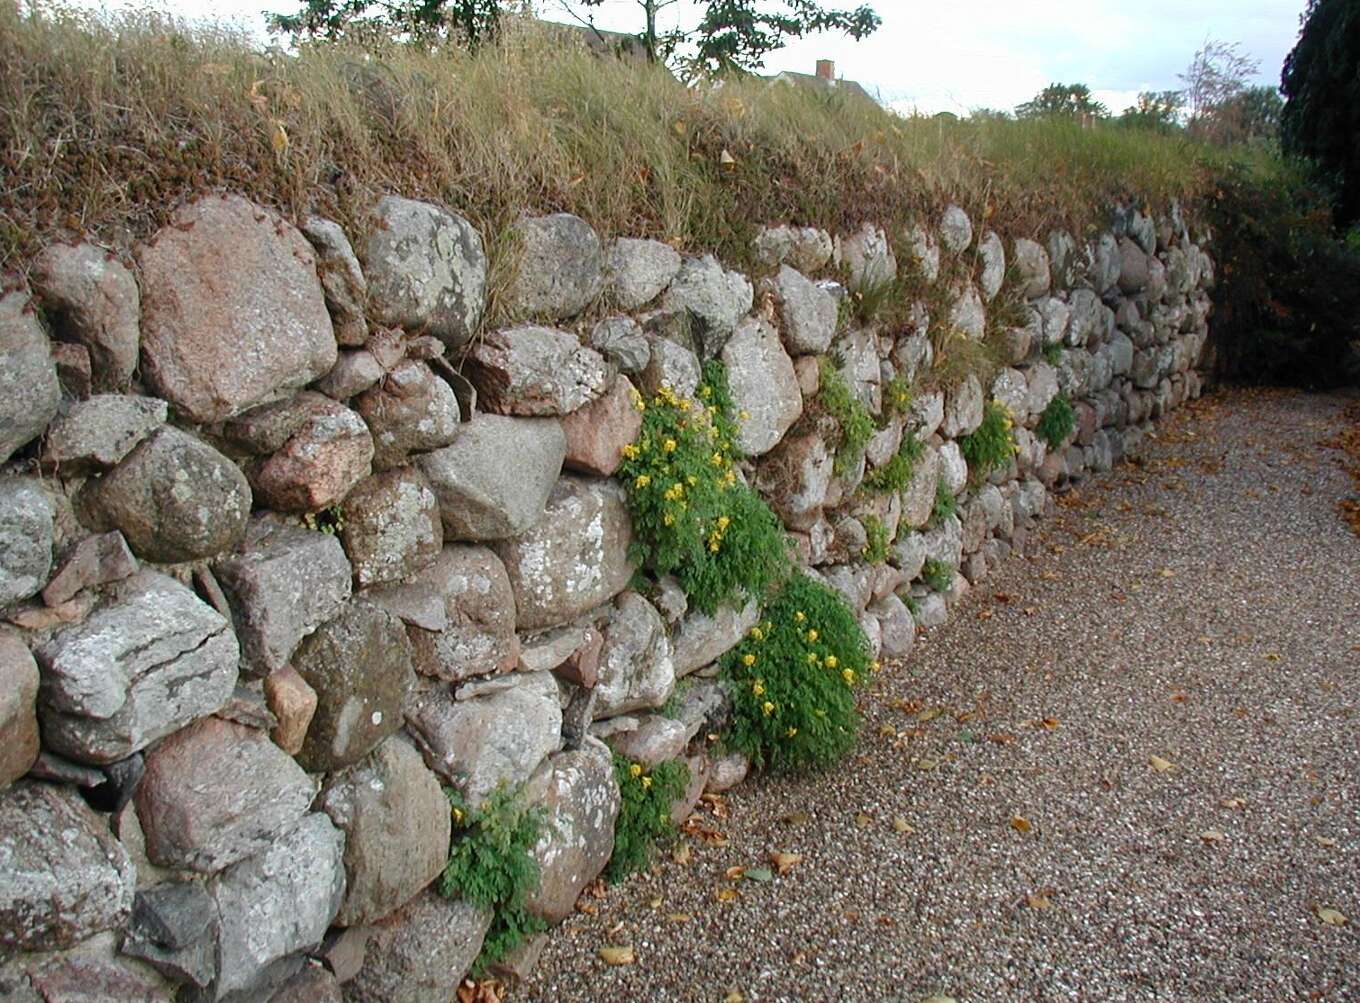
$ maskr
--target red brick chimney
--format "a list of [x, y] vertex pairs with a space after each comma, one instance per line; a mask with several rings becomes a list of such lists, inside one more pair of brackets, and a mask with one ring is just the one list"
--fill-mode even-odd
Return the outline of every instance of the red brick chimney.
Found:
[[830, 82], [834, 82], [835, 78], [835, 61], [826, 59], [819, 59], [816, 63], [816, 76], [820, 79]]

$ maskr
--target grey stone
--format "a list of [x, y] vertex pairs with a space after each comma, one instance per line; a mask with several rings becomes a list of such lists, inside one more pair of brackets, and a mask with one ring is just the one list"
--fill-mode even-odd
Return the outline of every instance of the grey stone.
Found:
[[614, 752], [649, 769], [682, 756], [688, 740], [687, 729], [683, 723], [658, 714], [644, 715], [635, 730], [614, 734], [608, 742]]
[[102, 394], [73, 404], [67, 412], [56, 418], [48, 429], [42, 456], [43, 467], [65, 476], [82, 474], [108, 469], [116, 465], [136, 446], [165, 422], [168, 411], [167, 403], [156, 398]]
[[784, 264], [773, 279], [766, 280], [765, 286], [773, 296], [778, 306], [781, 334], [789, 351], [794, 354], [821, 354], [827, 350], [835, 334], [838, 321], [837, 301], [829, 291], [808, 279], [798, 271]]
[[367, 282], [350, 243], [341, 227], [336, 222], [313, 216], [304, 221], [301, 231], [316, 252], [318, 273], [338, 343], [345, 346], [357, 347], [363, 344], [367, 336], [365, 309], [368, 292]]
[[40, 745], [36, 705], [39, 683], [38, 667], [28, 648], [16, 634], [6, 629], [0, 629], [0, 792], [28, 772], [39, 755]]
[[1005, 367], [994, 379], [991, 389], [991, 397], [1005, 406], [1018, 426], [1025, 424], [1030, 416], [1029, 405], [1029, 386], [1024, 374], [1018, 370]]
[[938, 485], [941, 475], [940, 451], [928, 446], [914, 466], [909, 480], [901, 495], [902, 501], [901, 524], [909, 527], [918, 528], [925, 525], [929, 520], [934, 507]]
[[215, 931], [218, 919], [213, 902], [204, 885], [197, 881], [168, 881], [138, 891], [133, 902], [129, 933], [138, 939], [173, 950], [190, 947]]
[[0, 475], [0, 609], [39, 592], [47, 581], [52, 565], [55, 513], [52, 503], [36, 479]]
[[1085, 278], [1084, 271], [1078, 258], [1076, 243], [1071, 234], [1063, 230], [1053, 230], [1048, 235], [1047, 244], [1053, 288], [1059, 291], [1070, 290]]
[[[437, 497], [446, 539], [479, 541], [512, 537], [528, 531], [542, 518], [546, 501], [560, 474], [567, 444], [558, 421], [480, 415], [463, 425], [452, 445], [419, 457], [417, 462]], [[507, 467], [506, 457], [514, 457], [513, 471]]]
[[975, 341], [980, 341], [986, 334], [986, 314], [982, 298], [975, 285], [970, 282], [957, 292], [950, 310], [949, 320], [952, 331]]
[[1093, 287], [1098, 294], [1103, 296], [1115, 286], [1119, 279], [1121, 267], [1121, 258], [1117, 241], [1113, 234], [1106, 232], [1100, 235], [1089, 254], [1090, 264], [1088, 271]]
[[101, 391], [117, 391], [125, 387], [132, 377], [138, 360], [140, 299], [137, 283], [131, 272], [114, 256], [94, 245], [83, 243], [74, 245], [56, 244], [48, 246], [33, 260], [30, 278], [58, 338], [84, 346], [90, 358], [93, 387]]
[[335, 770], [356, 763], [388, 736], [401, 727], [403, 707], [414, 680], [410, 646], [401, 622], [384, 610], [360, 600], [351, 600], [337, 617], [324, 624], [301, 642], [293, 658], [293, 667], [316, 692], [318, 705], [297, 760], [312, 772]]
[[0, 795], [0, 949], [11, 951], [39, 951], [66, 948], [102, 931], [119, 928], [130, 915], [134, 894], [135, 872], [128, 855], [99, 818], [73, 789], [21, 780]]
[[296, 229], [272, 212], [236, 196], [208, 196], [181, 209], [170, 223], [138, 250], [142, 293], [141, 354], [143, 375], [153, 391], [196, 422], [215, 422], [302, 387], [328, 371], [336, 361], [337, 347], [310, 245]]
[[1026, 372], [1028, 387], [1028, 410], [1031, 415], [1041, 414], [1058, 392], [1058, 378], [1057, 371], [1047, 363], [1039, 362], [1030, 367]]
[[159, 573], [144, 571], [116, 586], [113, 600], [95, 610], [85, 621], [61, 629], [35, 652], [43, 671], [40, 706], [45, 745], [79, 762], [113, 763], [221, 707], [231, 696], [237, 678], [238, 644], [226, 620], [178, 582]]
[[380, 471], [405, 463], [410, 454], [430, 451], [450, 444], [457, 434], [461, 417], [459, 404], [452, 388], [423, 362], [407, 360], [391, 371], [375, 385], [359, 395], [354, 406], [367, 424], [374, 441], [373, 468]]
[[626, 374], [635, 374], [640, 372], [649, 364], [651, 349], [640, 325], [628, 316], [611, 316], [595, 325], [589, 338], [589, 346], [601, 354], [606, 361]]
[[940, 270], [940, 244], [933, 232], [918, 224], [914, 224], [906, 230], [906, 253], [919, 276], [931, 284], [938, 279]]
[[807, 530], [820, 517], [833, 476], [833, 457], [821, 436], [815, 433], [787, 436], [766, 457], [757, 469], [756, 486], [774, 511], [788, 527], [797, 530]]
[[251, 491], [242, 472], [221, 453], [187, 433], [165, 425], [138, 446], [110, 472], [84, 485], [77, 497], [77, 508], [88, 525], [100, 531], [120, 530], [138, 557], [155, 562], [171, 563], [215, 556], [232, 547], [242, 537], [251, 506]]
[[736, 328], [739, 321], [751, 308], [753, 301], [753, 289], [749, 280], [738, 272], [726, 271], [712, 255], [685, 259], [662, 301], [662, 309], [686, 312], [690, 319], [691, 329], [704, 358], [716, 356]]
[[446, 623], [437, 631], [408, 627], [416, 672], [451, 683], [477, 676], [507, 672], [515, 668], [520, 649], [516, 633], [516, 612], [514, 595], [503, 564], [493, 551], [481, 546], [453, 545], [444, 547], [432, 565], [414, 580], [414, 584], [429, 588], [437, 598]]
[[353, 486], [369, 474], [375, 448], [368, 427], [354, 411], [318, 393], [306, 391], [291, 399], [254, 408], [228, 424], [224, 430], [228, 439], [256, 451], [273, 454], [246, 466], [250, 484], [260, 504], [281, 511], [314, 512], [339, 502]]
[[634, 711], [658, 707], [665, 703], [674, 688], [676, 676], [671, 644], [662, 618], [653, 606], [635, 592], [625, 592], [617, 600], [604, 629], [604, 642], [599, 661], [599, 678], [595, 688], [597, 696], [594, 714], [599, 719]]
[[128, 548], [120, 532], [113, 532], [84, 538], [74, 545], [63, 557], [58, 568], [42, 591], [43, 601], [50, 607], [56, 607], [68, 601], [83, 589], [123, 580], [139, 571], [139, 564]]
[[1006, 270], [1006, 260], [1004, 246], [1000, 238], [994, 231], [988, 230], [983, 235], [978, 244], [979, 268], [978, 280], [984, 299], [989, 302], [999, 293], [1004, 282]]
[[1043, 345], [1060, 345], [1066, 340], [1071, 324], [1071, 309], [1066, 302], [1055, 297], [1042, 297], [1034, 303], [1034, 308], [1039, 315], [1041, 322]]
[[562, 719], [558, 685], [550, 672], [506, 676], [504, 688], [463, 700], [454, 700], [446, 687], [427, 687], [413, 697], [407, 711], [409, 726], [429, 768], [460, 791], [474, 810], [501, 784], [514, 784], [526, 780], [559, 745]]
[[891, 358], [898, 370], [898, 374], [910, 384], [915, 382], [918, 375], [928, 370], [933, 363], [934, 351], [929, 339], [926, 335], [918, 332], [905, 336], [899, 336], [894, 346]]
[[918, 436], [926, 440], [936, 433], [944, 419], [945, 396], [942, 391], [936, 390], [915, 395], [910, 408], [911, 419], [915, 422]]
[[520, 630], [537, 630], [565, 623], [608, 601], [625, 588], [634, 571], [628, 555], [632, 527], [621, 488], [615, 483], [565, 476], [558, 481], [549, 496], [543, 518], [526, 533], [492, 545], [503, 562], [515, 593]]
[[605, 265], [607, 288], [611, 301], [622, 310], [630, 311], [642, 308], [662, 293], [676, 276], [681, 266], [681, 256], [672, 247], [659, 241], [627, 238], [619, 238], [610, 246]]
[[220, 999], [266, 982], [274, 965], [291, 954], [320, 943], [344, 896], [345, 874], [342, 859], [344, 837], [323, 813], [312, 813], [261, 852], [231, 866], [213, 880], [209, 887], [219, 916], [218, 969], [214, 998]]
[[0, 297], [0, 463], [7, 461], [16, 451], [41, 434], [58, 410], [61, 398], [56, 366], [48, 339], [37, 319], [29, 309], [28, 299], [21, 291]]
[[687, 348], [663, 337], [649, 334], [645, 337], [649, 348], [649, 360], [638, 376], [639, 387], [649, 394], [655, 394], [663, 387], [668, 387], [680, 396], [693, 397], [701, 379], [701, 367], [697, 356]]
[[1047, 294], [1051, 284], [1050, 264], [1047, 252], [1039, 243], [1026, 238], [1019, 238], [1014, 241], [1012, 261], [1018, 276], [1021, 295], [1026, 299], [1032, 300]]
[[480, 951], [493, 917], [460, 899], [450, 900], [428, 890], [371, 929], [365, 963], [355, 978], [344, 986], [346, 1003], [428, 1003], [453, 1000], [460, 984]]
[[487, 260], [481, 236], [468, 221], [428, 203], [388, 195], [377, 202], [372, 214], [372, 229], [364, 249], [364, 262], [368, 284], [370, 310], [379, 323], [413, 332], [429, 333], [454, 350], [470, 340], [480, 325], [486, 300]]
[[745, 780], [751, 765], [749, 759], [742, 753], [731, 753], [711, 761], [709, 774], [705, 790], [712, 793], [721, 793], [736, 787]]
[[950, 204], [945, 210], [940, 220], [939, 229], [941, 243], [946, 250], [956, 254], [965, 250], [972, 242], [973, 228], [966, 212], [958, 206]]
[[726, 370], [729, 391], [734, 405], [744, 417], [740, 419], [735, 443], [744, 454], [754, 457], [763, 454], [775, 446], [803, 412], [802, 396], [791, 360], [785, 352], [774, 329], [762, 320], [748, 318], [739, 325], [722, 351], [721, 358]]
[[316, 788], [298, 764], [259, 730], [210, 716], [170, 736], [147, 756], [146, 772], [134, 798], [150, 861], [159, 866], [211, 873], [263, 850], [306, 815]]
[[552, 671], [560, 667], [587, 642], [588, 637], [595, 629], [576, 625], [572, 625], [552, 629], [528, 636], [521, 642], [518, 669], [525, 672], [539, 672]]
[[740, 642], [759, 619], [760, 609], [755, 600], [738, 609], [722, 605], [711, 615], [696, 609], [689, 612], [676, 628], [672, 639], [674, 674], [677, 679], [715, 662]]
[[528, 909], [550, 923], [560, 922], [572, 913], [579, 893], [601, 873], [613, 850], [615, 822], [621, 806], [610, 750], [597, 740], [587, 737], [580, 749], [556, 754], [541, 766], [525, 787], [526, 802], [543, 806], [547, 816], [545, 829], [533, 852], [541, 877], [539, 888], [528, 898]]
[[600, 293], [602, 286], [602, 253], [599, 237], [585, 221], [571, 214], [557, 214], [522, 220], [512, 225], [508, 232], [517, 256], [515, 273], [504, 293], [506, 310], [514, 317], [553, 321], [576, 316]]
[[1134, 241], [1122, 237], [1118, 242], [1119, 266], [1118, 284], [1121, 291], [1130, 295], [1140, 292], [1147, 286], [1149, 279], [1149, 267], [1148, 256]]
[[314, 385], [318, 391], [338, 401], [345, 401], [372, 387], [384, 376], [386, 371], [374, 355], [366, 350], [340, 352], [336, 364]]
[[834, 348], [841, 358], [840, 373], [847, 383], [853, 395], [874, 414], [881, 412], [881, 370], [876, 338], [870, 328], [849, 331], [838, 338]]
[[920, 574], [927, 556], [924, 538], [919, 532], [901, 533], [892, 548], [889, 560], [901, 573], [907, 582], [915, 580]]
[[317, 964], [313, 963], [288, 979], [270, 999], [268, 1003], [343, 1003], [343, 992], [340, 982], [333, 974]]
[[351, 594], [351, 568], [340, 543], [333, 534], [311, 531], [264, 517], [253, 518], [240, 550], [214, 562], [214, 572], [228, 599], [241, 649], [243, 673], [260, 677], [285, 667], [301, 639], [338, 613]]
[[895, 595], [891, 594], [875, 601], [868, 609], [877, 619], [880, 627], [881, 653], [884, 657], [893, 658], [903, 657], [910, 653], [915, 641], [915, 622], [909, 609], [903, 601]]
[[523, 416], [555, 416], [568, 414], [600, 396], [608, 387], [612, 375], [602, 357], [592, 349], [582, 346], [574, 335], [555, 329], [530, 325], [489, 332], [478, 340], [465, 362], [465, 372], [478, 389], [480, 406], [493, 413]]
[[951, 440], [943, 443], [939, 449], [940, 465], [940, 480], [951, 493], [955, 495], [962, 491], [967, 482], [968, 471], [967, 464], [957, 442]]
[[975, 431], [982, 423], [985, 399], [982, 387], [976, 376], [970, 374], [962, 381], [952, 386], [947, 390], [944, 420], [941, 427], [942, 434], [948, 438], [957, 438]]
[[849, 271], [849, 286], [852, 291], [861, 291], [883, 286], [893, 281], [897, 275], [897, 262], [884, 231], [866, 222], [860, 229], [850, 236], [838, 239], [836, 247], [836, 260]]
[[407, 903], [442, 872], [448, 857], [451, 822], [450, 806], [437, 777], [426, 768], [419, 753], [400, 736], [391, 736], [362, 762], [327, 780], [317, 804], [344, 833], [345, 896], [333, 923], [348, 926], [373, 922]]
[[385, 471], [360, 482], [345, 498], [342, 509], [343, 519], [340, 535], [351, 565], [356, 586], [363, 587], [397, 581], [420, 571], [432, 563], [444, 543], [439, 503], [427, 480], [419, 470], [407, 467]]
[[963, 526], [957, 515], [951, 515], [933, 528], [921, 534], [928, 559], [945, 564], [954, 569], [958, 569], [962, 559], [963, 549]]
[[945, 596], [939, 593], [930, 593], [918, 599], [918, 610], [915, 616], [917, 623], [922, 627], [930, 629], [945, 625], [948, 619], [948, 606]]

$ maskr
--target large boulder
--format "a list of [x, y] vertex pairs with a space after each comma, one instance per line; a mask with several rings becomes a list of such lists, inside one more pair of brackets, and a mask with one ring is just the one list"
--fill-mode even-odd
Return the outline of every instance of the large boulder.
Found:
[[318, 272], [339, 345], [362, 346], [367, 335], [365, 312], [367, 296], [367, 282], [351, 245], [342, 228], [335, 222], [318, 217], [308, 217], [300, 230], [316, 251]]
[[140, 293], [134, 276], [118, 259], [103, 249], [87, 243], [73, 245], [53, 243], [36, 256], [29, 276], [59, 339], [82, 345], [88, 352], [94, 389], [114, 392], [126, 386], [136, 368], [139, 344]]
[[866, 222], [858, 231], [851, 235], [837, 240], [835, 258], [838, 263], [843, 265], [849, 272], [849, 285], [852, 291], [865, 291], [885, 286], [895, 280], [897, 273], [897, 261], [884, 231]]
[[927, 447], [913, 467], [911, 476], [901, 494], [902, 501], [901, 524], [913, 528], [924, 526], [930, 519], [935, 504], [940, 476], [940, 452], [936, 449]]
[[833, 457], [822, 436], [814, 432], [785, 438], [767, 454], [757, 469], [756, 485], [767, 502], [788, 528], [805, 532], [819, 519], [828, 494], [833, 472]]
[[44, 587], [52, 568], [55, 514], [52, 504], [37, 479], [6, 476], [0, 478], [0, 609], [33, 595]]
[[[550, 419], [530, 419], [481, 414], [462, 426], [455, 441], [445, 448], [420, 456], [417, 462], [437, 497], [446, 539], [481, 541], [506, 538], [526, 532], [542, 518], [546, 501], [561, 472], [567, 444], [560, 423]], [[506, 463], [508, 457], [514, 457], [513, 470]]]
[[621, 375], [616, 378], [608, 391], [599, 398], [562, 419], [561, 423], [566, 442], [565, 464], [568, 468], [604, 477], [613, 475], [622, 462], [622, 450], [637, 438], [642, 426], [642, 415], [636, 408], [637, 390], [627, 378]]
[[43, 671], [39, 705], [45, 746], [78, 762], [112, 764], [225, 705], [237, 681], [239, 653], [237, 641], [224, 617], [175, 580], [155, 572], [144, 571], [115, 586], [114, 597], [81, 622], [60, 629], [34, 652]]
[[999, 236], [993, 231], [987, 230], [978, 243], [978, 280], [984, 300], [989, 302], [999, 293], [1004, 283], [1006, 268], [1006, 260], [1004, 246]]
[[324, 624], [301, 642], [292, 660], [295, 669], [316, 692], [318, 704], [297, 761], [312, 772], [331, 771], [356, 763], [401, 726], [404, 703], [414, 680], [410, 646], [400, 620], [374, 605], [356, 599], [347, 604], [338, 616]]
[[231, 461], [207, 444], [180, 429], [165, 425], [143, 442], [109, 473], [86, 483], [77, 496], [77, 508], [86, 524], [99, 531], [120, 530], [138, 557], [160, 563], [173, 563], [215, 556], [233, 547], [243, 535], [253, 499], [246, 478]]
[[540, 885], [528, 900], [528, 909], [550, 923], [559, 922], [571, 915], [580, 892], [601, 873], [613, 850], [615, 825], [621, 802], [609, 749], [596, 739], [587, 738], [582, 748], [557, 754], [544, 763], [526, 785], [525, 796], [528, 803], [540, 805], [547, 814], [545, 830], [532, 852], [540, 869]]
[[380, 324], [434, 335], [450, 348], [459, 348], [474, 336], [482, 319], [486, 296], [487, 260], [481, 236], [468, 221], [428, 203], [387, 195], [372, 210], [372, 229], [363, 250], [371, 313]]
[[541, 326], [521, 326], [487, 333], [474, 346], [465, 363], [465, 370], [478, 390], [480, 406], [493, 413], [523, 416], [553, 416], [569, 414], [601, 395], [607, 389], [610, 373], [602, 357], [593, 349], [582, 346], [576, 337], [566, 332]]
[[63, 476], [86, 474], [108, 469], [116, 465], [136, 446], [165, 423], [169, 408], [164, 401], [150, 397], [102, 394], [77, 402], [50, 424], [42, 453], [42, 467]]
[[947, 251], [957, 254], [963, 251], [972, 243], [973, 227], [968, 215], [961, 207], [951, 204], [946, 208], [941, 217], [939, 225], [940, 242]]
[[437, 777], [426, 768], [419, 753], [399, 735], [384, 741], [365, 761], [327, 779], [317, 804], [345, 834], [344, 858], [347, 892], [334, 921], [340, 927], [376, 921], [409, 901], [439, 875], [447, 862], [451, 825], [450, 806]]
[[679, 678], [715, 662], [744, 639], [750, 629], [759, 622], [760, 607], [753, 599], [740, 609], [722, 605], [711, 615], [698, 610], [689, 611], [676, 627], [672, 637], [672, 657], [675, 678]]
[[984, 414], [984, 393], [980, 382], [975, 375], [969, 374], [965, 379], [947, 389], [945, 412], [941, 432], [946, 438], [957, 438], [975, 431], [982, 422]]
[[838, 322], [837, 301], [830, 291], [805, 277], [801, 272], [784, 265], [773, 279], [767, 280], [763, 287], [772, 294], [778, 306], [781, 334], [790, 352], [794, 354], [821, 354], [827, 350], [835, 334]]
[[346, 498], [342, 506], [343, 522], [340, 534], [353, 569], [355, 583], [360, 588], [399, 580], [420, 571], [432, 562], [443, 545], [443, 533], [438, 501], [425, 477], [415, 468], [403, 467], [376, 474], [357, 485]]
[[458, 789], [474, 809], [502, 784], [515, 784], [528, 778], [548, 754], [559, 748], [562, 716], [557, 683], [550, 672], [515, 674], [496, 681], [480, 694], [456, 701], [445, 686], [429, 686], [412, 698], [407, 712], [410, 731], [421, 749], [428, 767]]
[[454, 999], [462, 980], [480, 952], [493, 917], [462, 900], [450, 900], [432, 891], [426, 891], [401, 909], [371, 927], [363, 968], [344, 987], [346, 1003], [428, 1003]]
[[312, 813], [256, 855], [236, 863], [216, 877], [209, 886], [220, 920], [217, 951], [218, 973], [211, 998], [220, 999], [279, 979], [277, 965], [299, 951], [319, 944], [342, 901], [346, 877], [342, 861], [344, 836], [323, 813]]
[[1019, 238], [1014, 241], [1012, 260], [1018, 279], [1020, 293], [1026, 299], [1032, 300], [1047, 294], [1051, 286], [1051, 275], [1049, 258], [1046, 249], [1035, 241], [1025, 238]]
[[306, 815], [315, 793], [315, 785], [298, 764], [259, 730], [211, 716], [166, 738], [146, 758], [145, 773], [134, 797], [149, 859], [158, 866], [212, 873], [265, 849]]
[[252, 520], [240, 550], [217, 560], [212, 569], [229, 602], [241, 651], [242, 672], [256, 676], [266, 675], [285, 667], [301, 639], [338, 613], [349, 598], [351, 589], [351, 568], [340, 543], [333, 534], [312, 531], [263, 516]]
[[519, 655], [514, 594], [502, 562], [488, 547], [470, 545], [446, 545], [431, 566], [414, 579], [407, 588], [429, 589], [444, 616], [442, 625], [408, 626], [416, 672], [453, 683], [477, 676], [513, 671]]
[[427, 452], [450, 444], [458, 433], [461, 416], [458, 401], [448, 382], [436, 375], [424, 361], [408, 360], [399, 365], [373, 386], [358, 396], [354, 406], [372, 432], [375, 447], [373, 463], [375, 469], [382, 470], [405, 463], [410, 454]]
[[660, 707], [674, 690], [676, 675], [671, 645], [662, 616], [647, 600], [634, 592], [626, 592], [617, 600], [604, 629], [604, 643], [599, 657], [598, 680], [595, 689], [594, 717], [607, 718], [631, 711]]
[[689, 318], [690, 332], [705, 359], [715, 356], [733, 333], [739, 321], [751, 308], [754, 296], [751, 282], [739, 272], [725, 270], [712, 255], [685, 259], [662, 301], [663, 310], [682, 313]]
[[509, 235], [518, 258], [514, 275], [503, 295], [505, 309], [511, 316], [554, 321], [578, 315], [602, 290], [602, 253], [599, 237], [585, 221], [571, 214], [559, 213], [541, 217], [522, 220], [509, 227]]
[[640, 372], [648, 365], [651, 350], [642, 328], [633, 318], [625, 316], [611, 316], [602, 320], [593, 327], [588, 340], [589, 346], [599, 352], [606, 361], [617, 368], [620, 372], [632, 375]]
[[103, 931], [119, 928], [130, 914], [135, 886], [135, 869], [123, 846], [113, 837], [104, 821], [87, 806], [74, 788], [22, 780], [0, 794], [0, 953], [19, 951], [45, 951], [66, 948]]
[[247, 467], [250, 483], [261, 505], [281, 511], [314, 512], [338, 503], [352, 487], [369, 474], [374, 454], [374, 443], [367, 425], [355, 412], [321, 394], [307, 391], [289, 400], [253, 409], [227, 425], [227, 437], [258, 452], [272, 454]]
[[606, 289], [614, 305], [620, 309], [630, 311], [642, 308], [662, 293], [679, 271], [681, 264], [680, 254], [667, 244], [653, 240], [620, 238], [611, 245], [605, 263]]
[[627, 586], [634, 569], [628, 555], [632, 527], [621, 488], [615, 483], [564, 475], [552, 489], [542, 518], [527, 532], [512, 539], [499, 541], [492, 545], [503, 562], [515, 594], [520, 630], [538, 630], [566, 623], [613, 598]]
[[1148, 285], [1150, 275], [1149, 256], [1138, 244], [1127, 238], [1120, 238], [1118, 245], [1119, 260], [1120, 264], [1118, 283], [1120, 290], [1128, 295], [1140, 292]]
[[681, 397], [692, 397], [702, 377], [701, 366], [697, 355], [687, 347], [655, 334], [647, 334], [646, 339], [649, 349], [648, 362], [638, 374], [639, 387], [649, 394], [656, 394], [664, 387], [668, 387]]
[[142, 374], [154, 390], [195, 422], [215, 422], [303, 386], [327, 372], [337, 360], [337, 346], [316, 268], [315, 254], [303, 235], [278, 215], [237, 196], [208, 196], [176, 212], [173, 221], [138, 250], [142, 287]]
[[801, 392], [792, 362], [780, 343], [777, 331], [763, 320], [748, 318], [739, 325], [721, 352], [731, 398], [741, 414], [736, 440], [737, 447], [748, 456], [759, 456], [773, 448], [803, 412]]
[[28, 299], [21, 291], [0, 297], [0, 463], [7, 461], [14, 452], [41, 434], [57, 412], [61, 397], [56, 367], [48, 339], [36, 317], [28, 308]]
[[27, 772], [39, 754], [40, 746], [36, 704], [39, 685], [39, 671], [31, 653], [19, 637], [9, 630], [0, 630], [0, 792]]
[[949, 317], [950, 328], [953, 332], [975, 341], [982, 341], [986, 332], [986, 315], [983, 300], [976, 286], [969, 281], [956, 291], [954, 300], [950, 308]]

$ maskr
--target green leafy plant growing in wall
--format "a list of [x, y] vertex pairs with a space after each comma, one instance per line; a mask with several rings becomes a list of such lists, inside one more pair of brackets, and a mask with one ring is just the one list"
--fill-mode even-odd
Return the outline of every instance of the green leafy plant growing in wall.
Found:
[[955, 570], [950, 564], [932, 558], [925, 561], [921, 574], [922, 581], [934, 592], [947, 592], [953, 585]]
[[764, 610], [764, 619], [721, 661], [721, 670], [732, 700], [731, 727], [725, 739], [727, 746], [748, 756], [758, 766], [780, 771], [801, 771], [829, 766], [845, 755], [853, 745], [858, 723], [853, 690], [868, 673], [878, 668], [869, 655], [868, 643], [853, 613], [840, 594], [800, 572], [790, 577]]
[[1047, 363], [1055, 367], [1061, 366], [1063, 362], [1065, 354], [1065, 350], [1061, 343], [1052, 342], [1054, 343], [1046, 343], [1041, 350], [1041, 356]]
[[610, 883], [617, 883], [632, 873], [645, 869], [650, 863], [653, 848], [674, 838], [677, 828], [671, 817], [672, 805], [684, 795], [690, 779], [689, 767], [682, 761], [670, 761], [649, 769], [615, 753], [613, 758], [614, 770], [621, 797], [621, 805], [614, 832], [614, 847], [604, 875]]
[[910, 384], [903, 376], [895, 376], [882, 385], [882, 395], [884, 416], [885, 420], [891, 414], [905, 414], [909, 413], [914, 397]]
[[867, 515], [862, 520], [866, 535], [866, 543], [862, 549], [861, 556], [864, 561], [872, 565], [880, 565], [886, 562], [890, 552], [891, 541], [886, 527], [880, 518], [874, 515]]
[[543, 810], [523, 804], [521, 787], [502, 786], [490, 794], [483, 804], [473, 811], [458, 791], [446, 788], [453, 818], [453, 831], [448, 860], [436, 887], [444, 897], [461, 898], [494, 917], [473, 970], [478, 974], [513, 951], [531, 935], [546, 929], [546, 922], [527, 911], [527, 897], [539, 886], [540, 871], [531, 851], [543, 832]]
[[939, 526], [957, 513], [957, 499], [942, 477], [937, 483], [935, 499], [931, 514], [930, 521], [930, 526]]
[[959, 440], [960, 450], [968, 464], [970, 477], [978, 481], [985, 479], [992, 471], [1004, 467], [1012, 458], [1017, 450], [1013, 434], [1013, 420], [1008, 409], [1000, 401], [992, 400], [985, 405], [982, 422], [977, 429]]
[[830, 358], [822, 357], [820, 361], [820, 380], [817, 400], [820, 407], [837, 422], [840, 437], [834, 451], [833, 470], [837, 476], [844, 476], [857, 466], [875, 430], [875, 423], [866, 406], [855, 397], [841, 372]]
[[913, 429], [904, 434], [896, 454], [885, 464], [870, 471], [863, 480], [861, 487], [866, 492], [876, 494], [888, 494], [900, 492], [908, 486], [915, 471], [916, 465], [924, 454], [925, 446], [919, 439]]
[[790, 563], [788, 539], [778, 519], [759, 496], [739, 479], [734, 464], [742, 457], [736, 444], [739, 416], [734, 416], [722, 364], [709, 362], [693, 401], [665, 386], [648, 402], [639, 395], [634, 402], [644, 416], [638, 440], [626, 447], [618, 475], [626, 490], [634, 531], [634, 560], [657, 575], [674, 574], [692, 604], [706, 613], [759, 596], [786, 574]]
[[1052, 399], [1041, 414], [1035, 428], [1035, 434], [1048, 445], [1049, 449], [1056, 449], [1068, 438], [1075, 426], [1075, 411], [1070, 401], [1065, 394], [1060, 393]]

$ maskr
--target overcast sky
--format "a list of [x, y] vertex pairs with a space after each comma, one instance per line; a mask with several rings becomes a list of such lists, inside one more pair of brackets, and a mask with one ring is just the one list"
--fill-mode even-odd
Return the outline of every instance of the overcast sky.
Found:
[[[1257, 83], [1278, 85], [1281, 63], [1296, 40], [1303, 0], [1016, 0], [868, 0], [884, 20], [879, 31], [860, 43], [829, 33], [798, 41], [767, 59], [767, 71], [793, 69], [811, 72], [817, 58], [835, 59], [838, 75], [859, 81], [888, 104], [905, 111], [965, 113], [979, 107], [1012, 108], [1052, 82], [1085, 83], [1116, 113], [1131, 104], [1139, 91], [1177, 89], [1177, 77], [1207, 38], [1236, 43], [1261, 65]], [[160, 5], [194, 17], [219, 17], [243, 22], [263, 36], [261, 8], [287, 12], [302, 6], [299, 0], [170, 0]], [[637, 0], [609, 0], [591, 12], [600, 27], [636, 33], [642, 25]], [[692, 24], [694, 3], [683, 0], [665, 12], [663, 27], [682, 17]], [[537, 0], [542, 16], [570, 21], [559, 0]], [[862, 0], [829, 0], [828, 6], [849, 7]]]

